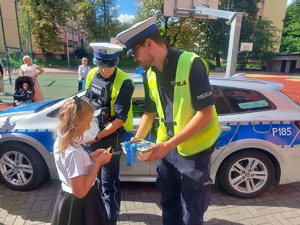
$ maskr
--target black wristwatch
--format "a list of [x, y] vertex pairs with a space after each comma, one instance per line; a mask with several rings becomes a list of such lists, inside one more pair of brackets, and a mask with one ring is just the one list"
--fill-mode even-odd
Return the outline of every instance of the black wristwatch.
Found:
[[98, 134], [94, 139], [96, 142], [100, 141], [100, 138], [98, 138]]

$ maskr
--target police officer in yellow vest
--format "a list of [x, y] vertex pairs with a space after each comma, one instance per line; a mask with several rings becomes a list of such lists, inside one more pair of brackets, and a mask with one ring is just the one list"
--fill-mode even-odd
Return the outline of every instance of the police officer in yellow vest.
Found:
[[119, 173], [119, 165], [122, 149], [120, 144], [122, 141], [125, 130], [129, 131], [132, 130], [133, 122], [133, 118], [131, 100], [134, 89], [134, 85], [129, 75], [116, 67], [119, 60], [119, 53], [124, 49], [118, 45], [109, 43], [92, 43], [89, 45], [93, 48], [94, 52], [93, 64], [97, 66], [89, 72], [86, 82], [87, 93], [90, 91], [89, 86], [94, 90], [96, 87], [101, 86], [96, 92], [106, 93], [102, 99], [101, 97], [101, 109], [106, 108], [107, 110], [104, 116], [106, 122], [100, 118], [99, 121], [100, 131], [91, 145], [92, 152], [93, 151], [99, 148], [107, 148], [112, 146], [112, 150], [113, 156], [110, 162], [101, 168], [98, 175], [99, 181], [99, 189], [101, 192], [107, 210], [111, 225], [115, 225], [120, 211], [120, 203], [121, 199]]
[[174, 50], [165, 45], [155, 24], [155, 18], [153, 17], [133, 26], [117, 35], [117, 39], [126, 46], [136, 62], [145, 68], [149, 68], [144, 79], [145, 91], [145, 108], [139, 128], [133, 140], [145, 138], [158, 114], [159, 120], [157, 139], [157, 144], [148, 149], [153, 151], [148, 161], [157, 160], [157, 185], [162, 195], [161, 202], [163, 211], [162, 218], [164, 225], [203, 225], [203, 217], [210, 203], [210, 171], [211, 155], [215, 147], [217, 139], [221, 134], [212, 91], [208, 78], [208, 67], [205, 61], [193, 53]]

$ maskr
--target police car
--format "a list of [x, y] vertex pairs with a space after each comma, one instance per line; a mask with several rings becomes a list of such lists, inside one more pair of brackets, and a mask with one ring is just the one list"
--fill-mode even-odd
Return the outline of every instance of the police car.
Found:
[[[260, 195], [266, 191], [272, 183], [283, 184], [300, 181], [300, 175], [296, 171], [300, 171], [300, 138], [299, 134], [300, 122], [300, 106], [280, 91], [284, 85], [271, 82], [250, 79], [238, 76], [227, 78], [211, 76], [210, 80], [215, 98], [222, 132], [218, 140], [216, 149], [212, 155], [211, 176], [213, 183], [218, 183], [225, 191], [234, 196], [242, 198], [252, 198]], [[13, 108], [0, 113], [0, 177], [3, 183], [14, 190], [29, 190], [35, 188], [48, 178], [58, 178], [53, 158], [53, 132], [57, 123], [55, 116], [65, 99], [55, 99]], [[122, 181], [154, 182], [156, 177], [156, 167], [155, 162], [146, 162], [137, 160], [129, 166], [124, 153], [121, 162], [120, 177]], [[143, 87], [141, 78], [137, 75], [133, 78], [136, 83], [136, 88], [133, 99], [134, 107], [134, 128], [137, 129], [143, 109]], [[79, 96], [85, 93], [80, 91]]]

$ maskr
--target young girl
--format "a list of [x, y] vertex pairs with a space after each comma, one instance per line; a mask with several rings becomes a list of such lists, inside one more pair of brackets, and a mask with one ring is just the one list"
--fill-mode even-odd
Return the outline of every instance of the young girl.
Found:
[[66, 101], [59, 111], [58, 118], [59, 122], [57, 131], [58, 135], [54, 144], [54, 156], [57, 169], [62, 185], [57, 198], [52, 219], [51, 225], [109, 225], [109, 220], [103, 202], [102, 198], [96, 184], [96, 177], [101, 166], [109, 162], [112, 156], [112, 153], [107, 153], [104, 149], [100, 149], [90, 154], [83, 149], [82, 139], [84, 132], [90, 128], [90, 123], [93, 117], [94, 109], [89, 103], [76, 97]]

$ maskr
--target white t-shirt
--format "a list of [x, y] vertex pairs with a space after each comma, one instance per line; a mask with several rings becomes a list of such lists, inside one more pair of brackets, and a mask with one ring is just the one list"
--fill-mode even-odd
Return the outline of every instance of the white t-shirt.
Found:
[[23, 64], [21, 67], [21, 70], [24, 72], [24, 76], [34, 77], [35, 76], [37, 72], [36, 71], [38, 67], [36, 64], [32, 64], [31, 66], [27, 66], [27, 64]]
[[64, 191], [72, 194], [72, 190], [70, 186], [69, 179], [69, 178], [73, 178], [83, 174], [84, 175], [88, 174], [90, 170], [93, 165], [94, 164], [89, 155], [81, 146], [80, 143], [75, 143], [76, 148], [70, 145], [66, 149], [65, 153], [61, 154], [57, 154], [60, 137], [58, 136], [54, 144], [54, 157], [56, 166], [58, 171], [59, 179], [61, 180], [62, 184], [62, 190], [65, 190]]
[[81, 81], [85, 75], [85, 79], [87, 75], [91, 69], [91, 67], [89, 66], [84, 67], [83, 65], [80, 65], [78, 69], [78, 76], [79, 74], [78, 80]]

